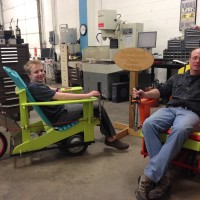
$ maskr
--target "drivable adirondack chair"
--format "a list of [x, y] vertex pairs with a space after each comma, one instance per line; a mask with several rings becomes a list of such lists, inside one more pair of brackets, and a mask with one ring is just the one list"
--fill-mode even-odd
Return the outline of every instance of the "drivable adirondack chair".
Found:
[[[74, 155], [78, 155], [82, 153], [87, 149], [88, 145], [94, 142], [94, 126], [99, 124], [99, 120], [93, 118], [93, 102], [97, 100], [97, 98], [92, 98], [77, 100], [54, 101], [46, 102], [36, 102], [28, 90], [26, 85], [17, 72], [9, 68], [4, 66], [3, 68], [8, 75], [10, 77], [17, 87], [16, 93], [19, 95], [20, 109], [20, 117], [22, 140], [21, 144], [11, 146], [11, 155], [23, 154], [28, 152], [37, 151], [45, 149], [49, 149], [50, 146], [58, 146], [62, 150], [69, 154]], [[83, 103], [83, 118], [79, 119], [78, 121], [69, 123], [62, 126], [57, 127], [51, 124], [40, 108], [40, 106], [50, 106], [68, 104], [74, 104], [77, 103]], [[40, 120], [32, 124], [29, 118], [28, 107], [32, 106], [39, 116]], [[72, 91], [77, 92], [77, 90], [72, 88]], [[37, 137], [32, 137], [33, 133]]]

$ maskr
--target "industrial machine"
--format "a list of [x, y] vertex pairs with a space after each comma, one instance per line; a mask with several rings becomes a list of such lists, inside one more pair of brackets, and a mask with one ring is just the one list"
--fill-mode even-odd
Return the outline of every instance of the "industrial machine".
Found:
[[[102, 82], [102, 90], [106, 99], [112, 99], [112, 90], [111, 85], [120, 85], [128, 81], [128, 72], [126, 72], [120, 68], [115, 64], [113, 60], [116, 52], [120, 49], [132, 47], [137, 47], [138, 39], [138, 33], [143, 31], [143, 23], [126, 23], [120, 20], [115, 10], [99, 10], [98, 13], [98, 28], [101, 32], [97, 34], [97, 41], [101, 34], [103, 40], [109, 39], [109, 45], [95, 46], [90, 46], [82, 50], [82, 61], [90, 61], [82, 63], [84, 90], [86, 92], [96, 89], [97, 82]], [[119, 95], [122, 91], [122, 87], [118, 87], [119, 91], [114, 96], [114, 101], [118, 102]], [[122, 76], [126, 76], [127, 79], [122, 81]], [[123, 100], [127, 100], [126, 96]], [[123, 74], [126, 73], [126, 75]]]
[[120, 49], [132, 47], [137, 47], [138, 41], [138, 34], [139, 32], [143, 32], [143, 23], [126, 23], [117, 18], [117, 12], [114, 10], [102, 10], [98, 11], [98, 28], [101, 32], [97, 34], [97, 37], [96, 37], [99, 42], [98, 37], [100, 34], [103, 40], [109, 39], [110, 44], [106, 46], [90, 47], [84, 49], [82, 53], [83, 53], [82, 57], [84, 62], [85, 61], [96, 60], [113, 61], [113, 58], [116, 52]]
[[68, 53], [71, 54], [75, 54], [79, 52], [80, 52], [80, 44], [77, 43], [77, 29], [75, 28], [68, 28], [68, 25], [66, 24], [62, 24], [59, 26], [60, 32], [60, 43], [62, 44], [66, 44], [68, 47]]
[[15, 31], [16, 35], [14, 35], [14, 30], [12, 28], [12, 23], [13, 19], [11, 19], [10, 24], [9, 30], [4, 30], [2, 25], [1, 24], [0, 33], [0, 45], [4, 45], [6, 44], [13, 45], [20, 44], [24, 43], [24, 39], [21, 38], [21, 31], [18, 25], [18, 18], [17, 20], [16, 27]]
[[110, 39], [110, 48], [112, 49], [117, 48], [121, 49], [124, 48], [133, 47], [137, 47], [138, 32], [142, 32], [143, 30], [143, 23], [126, 23], [122, 21], [118, 18], [117, 20], [117, 14], [115, 10], [101, 10], [99, 11], [98, 12], [98, 28], [101, 32], [102, 39], [105, 40], [108, 38]]
[[60, 43], [65, 44], [70, 44], [68, 43], [72, 44], [77, 43], [77, 29], [75, 28], [68, 28], [68, 25], [66, 24], [62, 24], [59, 26], [60, 32]]

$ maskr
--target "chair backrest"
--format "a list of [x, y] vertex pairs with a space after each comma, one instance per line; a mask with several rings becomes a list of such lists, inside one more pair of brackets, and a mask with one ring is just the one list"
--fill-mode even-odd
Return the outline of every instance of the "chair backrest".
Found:
[[180, 74], [184, 73], [190, 69], [190, 65], [186, 65], [186, 66], [181, 68], [178, 70], [178, 74]]
[[[21, 78], [17, 72], [7, 67], [3, 66], [4, 71], [7, 73], [7, 74], [12, 80], [15, 84], [20, 90], [25, 89], [26, 91], [27, 98], [29, 102], [36, 102], [32, 95], [30, 93], [27, 88], [27, 86], [23, 80]], [[46, 124], [50, 126], [52, 126], [52, 125], [48, 119], [47, 118], [42, 111], [39, 106], [33, 106], [34, 109], [38, 114], [44, 122]]]

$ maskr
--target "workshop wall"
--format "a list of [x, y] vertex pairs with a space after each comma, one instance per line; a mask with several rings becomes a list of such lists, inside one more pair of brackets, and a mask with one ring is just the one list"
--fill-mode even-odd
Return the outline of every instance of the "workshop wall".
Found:
[[[96, 35], [99, 31], [97, 26], [98, 22], [98, 15], [97, 17], [98, 10], [104, 9], [115, 10], [121, 15], [121, 20], [130, 23], [144, 23], [144, 31], [157, 31], [157, 43], [156, 48], [152, 48], [152, 53], [156, 53], [160, 54], [161, 59], [163, 55], [163, 50], [167, 48], [167, 44], [168, 40], [184, 36], [180, 30], [179, 32], [180, 10], [180, 6], [181, 0], [176, 1], [172, 0], [142, 0], [138, 1], [130, 0], [95, 0], [97, 1], [88, 0], [90, 9], [88, 9], [89, 14], [91, 22], [95, 23], [90, 29], [94, 28], [94, 30], [89, 30], [89, 45], [92, 46], [104, 45], [109, 44], [108, 39], [104, 42], [102, 39], [99, 44], [96, 39]], [[166, 79], [166, 69], [155, 69], [156, 78], [158, 78], [163, 83]], [[196, 24], [200, 26], [200, 3], [197, 1], [197, 11]]]
[[[127, 0], [97, 0], [93, 2], [92, 0], [88, 0], [93, 7], [94, 8], [89, 9], [88, 8], [89, 12], [96, 13], [96, 14], [87, 15], [94, 19], [90, 21], [95, 22], [95, 29], [97, 29], [97, 14], [99, 9], [105, 9], [116, 10], [117, 14], [121, 14], [121, 20], [127, 23], [144, 23], [144, 31], [158, 31], [157, 40], [157, 45], [156, 49], [153, 49], [153, 52], [157, 52], [162, 54], [162, 52], [167, 46], [167, 41], [172, 38], [182, 36], [182, 34], [179, 30], [180, 10], [180, 0], [139, 0], [141, 1]], [[101, 45], [94, 39], [97, 35], [89, 35], [90, 46]], [[197, 25], [200, 25], [200, 12], [197, 12], [197, 19], [196, 18]], [[197, 3], [197, 11], [200, 9], [200, 4]], [[101, 31], [96, 31], [99, 32]]]
[[[173, 38], [182, 36], [182, 34], [179, 30], [180, 10], [180, 0], [142, 0], [138, 1], [134, 0], [87, 0], [88, 32], [88, 46], [94, 46], [105, 45], [109, 43], [106, 41], [100, 40], [100, 44], [96, 39], [96, 35], [100, 32], [98, 29], [98, 10], [104, 9], [115, 10], [121, 15], [121, 20], [130, 23], [144, 23], [144, 31], [158, 31], [157, 40], [157, 47], [153, 49], [153, 53], [163, 54], [163, 50], [167, 47], [167, 41]], [[59, 26], [62, 24], [68, 24], [68, 28], [77, 28], [77, 38], [80, 39], [79, 26], [80, 28], [79, 11], [79, 0], [25, 0], [0, 0], [3, 10], [5, 27], [9, 29], [9, 22], [12, 17], [14, 18], [14, 28], [17, 17], [19, 19], [19, 23], [25, 42], [29, 43], [30, 48], [39, 47], [40, 42], [38, 37], [39, 31], [37, 21], [37, 15], [36, 2], [40, 2], [41, 21], [41, 29], [42, 43], [43, 47], [51, 47], [49, 40], [49, 31], [55, 31], [57, 36], [57, 45], [54, 45], [59, 56]], [[196, 20], [198, 25], [200, 25], [200, 12], [197, 12], [197, 16]], [[166, 76], [162, 72], [165, 70], [157, 69], [156, 73], [161, 72], [159, 77]], [[198, 1], [197, 6], [197, 11], [200, 9], [200, 4]], [[17, 8], [12, 10], [11, 7]]]
[[[167, 46], [167, 40], [173, 37], [177, 37], [181, 35], [179, 31], [180, 4], [180, 1], [168, 0], [142, 0], [138, 1], [126, 0], [122, 1], [118, 0], [119, 1], [111, 0], [101, 0], [101, 9], [108, 9], [117, 10], [117, 14], [121, 14], [121, 20], [127, 23], [144, 23], [144, 31], [158, 31], [157, 40], [157, 48], [152, 50], [161, 53]], [[96, 7], [96, 13], [100, 9]]]
[[[138, 1], [130, 0], [87, 0], [88, 32], [88, 46], [93, 46], [108, 45], [110, 40], [103, 41], [99, 36], [100, 44], [96, 39], [96, 35], [100, 32], [98, 29], [98, 10], [104, 9], [115, 10], [121, 15], [121, 20], [127, 23], [144, 23], [144, 31], [157, 31], [157, 48], [152, 49], [152, 53], [158, 53], [162, 59], [163, 50], [167, 48], [167, 44], [168, 40], [175, 38], [182, 37], [183, 33], [179, 31], [180, 11], [180, 0], [176, 1], [172, 0], [142, 0]], [[166, 79], [166, 69], [155, 69], [155, 77], [159, 79], [163, 83]], [[197, 25], [200, 25], [200, 12], [197, 12]], [[74, 20], [73, 16], [68, 16], [69, 20], [68, 24], [70, 25], [72, 20]], [[197, 4], [197, 11], [200, 9], [200, 4]], [[78, 10], [74, 9], [74, 13], [78, 14]], [[79, 31], [78, 32], [78, 39], [80, 36]], [[79, 30], [79, 25], [78, 23], [77, 30]], [[176, 73], [177, 69], [173, 71]], [[73, 27], [73, 23], [72, 25], [69, 27]], [[65, 15], [63, 12], [63, 17]], [[69, 19], [72, 17], [73, 19]]]
[[[104, 45], [108, 44], [108, 41], [100, 41], [100, 44], [96, 39], [96, 35], [100, 32], [98, 29], [98, 10], [104, 9], [115, 10], [121, 15], [121, 20], [130, 23], [144, 23], [144, 31], [158, 31], [157, 40], [157, 47], [153, 49], [153, 53], [156, 52], [162, 54], [164, 49], [167, 48], [167, 42], [169, 39], [182, 36], [182, 34], [179, 30], [180, 10], [180, 1], [168, 0], [142, 0], [138, 1], [128, 0], [87, 0], [88, 22], [88, 46], [95, 46]], [[80, 37], [79, 30], [79, 4], [78, 0], [69, 0], [65, 1], [61, 0], [56, 0], [56, 9], [54, 17], [56, 18], [56, 29], [59, 36], [59, 24], [67, 24], [71, 28], [77, 28], [77, 32], [78, 38]], [[42, 0], [45, 10], [49, 10], [49, 14], [45, 14], [45, 20], [46, 34], [52, 28], [51, 23], [49, 23], [51, 16], [50, 12], [51, 10], [51, 1], [47, 0]], [[200, 12], [197, 12], [197, 25], [200, 19]], [[196, 4], [198, 5], [197, 11], [200, 9], [200, 4]]]
[[13, 31], [14, 29], [14, 35], [17, 23], [17, 18], [18, 20], [18, 27], [20, 28], [21, 32], [21, 36], [24, 40], [24, 43], [29, 43], [29, 47], [31, 50], [30, 52], [33, 56], [33, 51], [34, 47], [39, 47], [39, 42], [40, 44], [39, 37], [38, 21], [37, 8], [37, 4], [36, 0], [2, 0], [0, 1], [1, 15], [1, 21], [0, 21], [4, 26], [4, 30], [10, 30], [11, 26]]
[[[4, 26], [4, 30], [9, 30], [10, 24], [11, 19], [13, 19], [11, 24], [14, 31], [17, 19], [18, 19], [18, 26], [20, 27], [21, 31], [22, 38], [24, 39], [24, 42], [29, 44], [29, 47], [31, 56], [34, 56], [34, 48], [36, 47], [38, 52], [38, 56], [40, 56], [40, 45], [39, 34], [41, 35], [41, 39], [42, 47], [51, 47], [51, 44], [49, 42], [49, 31], [55, 31], [57, 38], [57, 44], [59, 44], [59, 25], [64, 24], [68, 24], [68, 28], [74, 28], [79, 27], [79, 7], [78, 0], [66, 0], [68, 1], [62, 0], [0, 0], [0, 7], [2, 11], [1, 13], [2, 19], [0, 17], [0, 21]], [[41, 19], [41, 33], [39, 29], [38, 18], [38, 14]], [[56, 45], [56, 51], [59, 55], [59, 45]], [[37, 8], [37, 2], [40, 7], [39, 14]]]
[[[158, 31], [157, 40], [157, 47], [152, 51], [162, 54], [163, 50], [167, 47], [167, 41], [172, 38], [182, 36], [182, 34], [179, 30], [180, 10], [180, 1], [168, 0], [142, 0], [138, 1], [128, 0], [87, 0], [88, 14], [88, 46], [95, 46], [108, 44], [108, 41], [104, 42], [100, 40], [100, 44], [96, 39], [96, 35], [100, 32], [97, 27], [98, 21], [98, 10], [105, 9], [116, 10], [121, 16], [121, 20], [131, 24], [136, 22], [144, 24], [144, 31]], [[42, 20], [42, 38], [44, 45], [49, 46], [49, 31], [55, 30], [57, 34], [59, 44], [59, 26], [62, 24], [68, 24], [68, 27], [73, 28], [77, 28], [78, 39], [80, 37], [79, 30], [80, 23], [79, 22], [79, 0], [40, 0]], [[33, 17], [37, 17], [36, 1], [37, 0], [0, 0], [3, 4], [5, 27], [9, 28], [10, 19], [13, 18], [15, 22], [18, 17], [19, 21], [19, 25], [22, 30], [22, 34], [32, 32], [36, 33], [38, 30], [37, 19]], [[197, 25], [200, 20], [200, 12], [197, 12]], [[33, 39], [35, 42], [34, 34], [32, 34], [31, 38], [25, 38], [26, 41]], [[32, 18], [32, 21], [22, 22], [22, 19], [29, 19]], [[19, 8], [17, 9], [10, 10], [11, 5]], [[196, 4], [198, 5], [197, 11], [200, 9], [200, 4]]]
[[49, 31], [56, 31], [58, 38], [58, 44], [59, 42], [59, 29], [60, 25], [67, 24], [69, 28], [79, 28], [79, 4], [78, 0], [41, 0], [42, 7], [42, 11], [41, 12], [43, 16], [43, 27], [45, 34], [44, 39], [47, 43], [47, 47], [49, 44], [48, 45], [49, 36]]

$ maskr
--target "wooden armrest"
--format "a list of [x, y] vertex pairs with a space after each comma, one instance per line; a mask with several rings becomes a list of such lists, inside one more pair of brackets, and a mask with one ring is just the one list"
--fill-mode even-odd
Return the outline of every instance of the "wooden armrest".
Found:
[[94, 97], [92, 97], [87, 99], [71, 100], [67, 100], [57, 101], [41, 102], [35, 102], [21, 103], [22, 106], [36, 106], [34, 105], [39, 106], [53, 106], [58, 105], [69, 104], [84, 103], [82, 104], [86, 103], [93, 102], [98, 100], [98, 98]]
[[78, 86], [76, 87], [62, 88], [59, 89], [63, 92], [79, 93], [82, 92], [83, 88], [80, 86]]

